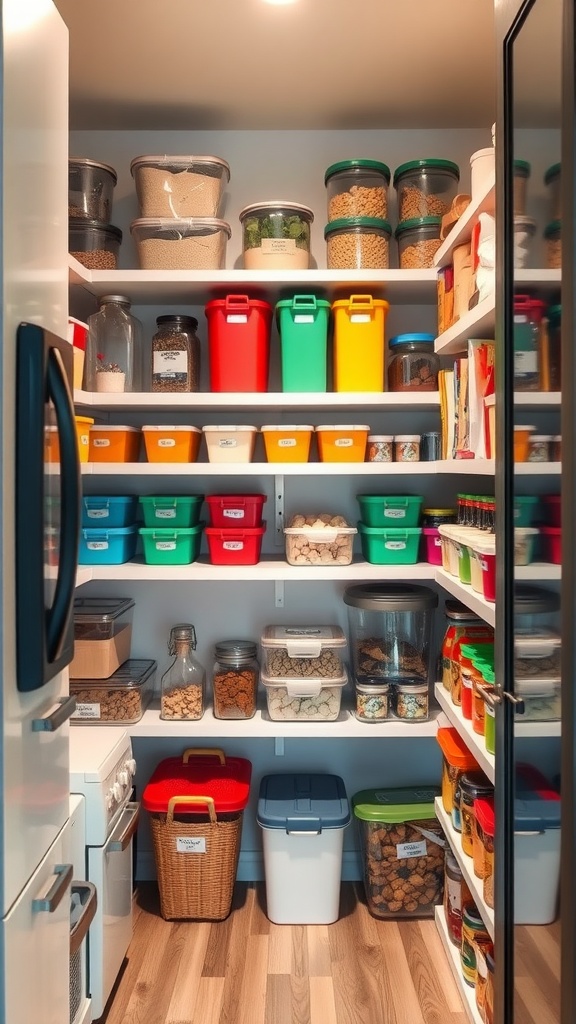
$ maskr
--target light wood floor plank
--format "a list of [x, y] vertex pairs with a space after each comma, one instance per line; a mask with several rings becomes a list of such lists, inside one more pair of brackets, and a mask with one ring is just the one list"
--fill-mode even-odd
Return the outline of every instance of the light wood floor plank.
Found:
[[[547, 961], [543, 959], [540, 948], [525, 927], [515, 929], [515, 962], [517, 977], [525, 976], [528, 983], [534, 978], [538, 978], [538, 987], [547, 1006], [553, 1012], [555, 1021], [560, 1020], [560, 992], [559, 973], [555, 975], [550, 968]], [[525, 1000], [530, 1013], [534, 1014], [534, 1008], [531, 1000]]]
[[425, 1024], [416, 990], [407, 959], [398, 924], [394, 921], [382, 920], [379, 926], [379, 938], [382, 949], [391, 995], [391, 1002], [395, 1012], [395, 1024]]
[[515, 1021], [525, 1021], [531, 1024], [558, 1024], [559, 1019], [559, 1008], [550, 1005], [536, 978], [528, 977], [516, 984], [516, 998]]
[[449, 1013], [455, 1015], [458, 1023], [461, 1017], [463, 1023], [466, 1019], [461, 997], [457, 988], [453, 975], [434, 921], [430, 920], [421, 920], [418, 927], [423, 939], [426, 955], [423, 964], [426, 971], [430, 973], [430, 962], [435, 966], [433, 974], [443, 995]]
[[542, 958], [556, 979], [560, 981], [561, 952], [560, 947], [560, 930], [556, 921], [553, 925], [547, 926], [520, 926], [515, 932], [525, 934], [531, 942], [538, 956]]
[[271, 923], [269, 935], [268, 972], [269, 975], [290, 975], [292, 968], [292, 934], [290, 926], [283, 925], [279, 925]]
[[337, 1020], [333, 980], [331, 977], [313, 977], [311, 976], [309, 980], [310, 994], [310, 1021], [316, 1024], [337, 1024]]
[[[225, 980], [223, 978], [201, 977], [198, 981], [197, 997], [195, 1002], [193, 1014], [190, 1020], [191, 1024], [219, 1024], [224, 993]], [[189, 1024], [187, 1018], [180, 1021], [171, 1021], [165, 1024]]]
[[309, 974], [310, 978], [315, 977], [331, 977], [332, 971], [332, 966], [330, 957], [329, 926], [325, 925], [312, 925], [306, 927], [307, 939]]
[[167, 1020], [168, 1024], [185, 1024], [194, 1019], [199, 991], [199, 986], [202, 979], [202, 970], [210, 932], [210, 924], [204, 922], [196, 924], [188, 923], [183, 927], [184, 939], [179, 968], [175, 980], [172, 996], [169, 1003]]
[[393, 1006], [389, 1004], [382, 949], [379, 941], [377, 924], [363, 904], [358, 902], [353, 913], [347, 915], [330, 927], [330, 950], [338, 966], [334, 973], [334, 988], [337, 1024], [397, 1024]]
[[292, 996], [290, 978], [286, 972], [269, 975], [267, 982], [264, 1024], [292, 1024]]
[[305, 926], [299, 925], [290, 926], [292, 937], [292, 961], [291, 974], [295, 977], [308, 977], [308, 950], [306, 930]]
[[269, 935], [270, 929], [270, 922], [266, 915], [266, 907], [265, 888], [263, 884], [255, 884], [249, 887], [253, 889], [253, 897], [250, 920], [250, 934], [260, 934]]
[[[238, 1017], [244, 972], [246, 962], [249, 919], [249, 905], [245, 899], [239, 911], [232, 914], [230, 925], [226, 932], [227, 938], [226, 954], [222, 969], [221, 977], [225, 978], [225, 983], [219, 1024], [239, 1024]], [[211, 931], [211, 937], [217, 937], [219, 925], [213, 925]]]
[[220, 977], [225, 977], [226, 973], [228, 954], [233, 931], [238, 930], [237, 917], [243, 919], [248, 899], [248, 893], [246, 888], [237, 885], [234, 892], [231, 913], [226, 920], [211, 924], [210, 933], [203, 971], [203, 976]]
[[265, 1024], [268, 951], [268, 935], [249, 935], [247, 940], [245, 964], [236, 1013], [235, 1024]]
[[[403, 921], [399, 923], [399, 930], [406, 954], [409, 969], [417, 994], [425, 1024], [447, 1024], [452, 1015], [446, 999], [443, 987], [436, 973], [429, 970], [429, 966], [432, 952], [426, 945], [422, 931], [421, 926], [414, 927], [414, 922]], [[443, 952], [442, 949], [438, 949], [435, 956], [439, 960]], [[435, 925], [433, 921], [428, 922], [435, 931]], [[435, 937], [430, 934], [430, 941]]]

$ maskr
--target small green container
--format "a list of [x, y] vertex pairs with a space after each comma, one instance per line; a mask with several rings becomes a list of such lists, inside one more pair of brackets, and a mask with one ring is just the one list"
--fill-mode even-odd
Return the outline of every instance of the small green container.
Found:
[[204, 496], [140, 496], [139, 500], [142, 510], [145, 527], [168, 528], [188, 528], [198, 525], [200, 512]]
[[203, 523], [190, 528], [140, 528], [139, 532], [142, 538], [145, 564], [153, 565], [185, 565], [196, 561], [199, 555]]
[[366, 526], [375, 527], [406, 527], [410, 528], [418, 526], [423, 500], [423, 496], [397, 496], [357, 495], [362, 521]]
[[[485, 703], [484, 728], [484, 732], [485, 746], [488, 753], [495, 754], [495, 735], [496, 731], [495, 714], [495, 707], [487, 701]], [[486, 685], [494, 685], [494, 673], [485, 668], [484, 676]]]
[[538, 496], [520, 496], [516, 495], [514, 498], [514, 525], [520, 527], [531, 527], [535, 520], [538, 504]]
[[456, 548], [458, 556], [458, 564], [459, 578], [461, 583], [471, 585], [470, 552], [468, 546], [460, 541], [454, 540], [453, 542]]
[[418, 559], [419, 542], [422, 531], [420, 528], [393, 528], [371, 527], [366, 525], [362, 522], [358, 522], [358, 529], [363, 557], [371, 564], [398, 565], [415, 564]]
[[298, 294], [292, 298], [279, 301], [275, 307], [278, 327], [280, 335], [282, 392], [327, 392], [327, 344], [330, 301], [308, 294]]

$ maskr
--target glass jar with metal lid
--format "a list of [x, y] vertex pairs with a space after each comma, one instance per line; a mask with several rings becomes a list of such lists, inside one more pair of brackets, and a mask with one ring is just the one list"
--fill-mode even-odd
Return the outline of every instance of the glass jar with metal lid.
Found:
[[441, 361], [434, 351], [434, 335], [425, 333], [405, 333], [394, 337], [389, 340], [391, 359], [388, 368], [388, 384], [390, 392], [436, 391], [438, 387], [438, 373]]
[[364, 217], [387, 219], [387, 192], [390, 181], [390, 169], [386, 164], [376, 160], [366, 159], [351, 159], [337, 162], [329, 166], [325, 173], [325, 182], [328, 199], [328, 222], [341, 218]]
[[200, 373], [200, 344], [196, 331], [199, 323], [194, 317], [183, 315], [164, 315], [157, 318], [157, 331], [152, 340], [151, 391], [156, 392], [195, 392], [199, 391]]
[[214, 649], [215, 659], [212, 678], [214, 705], [214, 717], [218, 719], [250, 719], [255, 715], [259, 672], [259, 664], [257, 658], [257, 644], [246, 640], [230, 640], [216, 643]]
[[387, 683], [366, 685], [356, 684], [355, 690], [356, 694], [356, 707], [355, 714], [357, 719], [364, 722], [376, 722], [387, 720], [390, 714], [390, 687]]
[[476, 951], [478, 947], [484, 955], [493, 953], [493, 943], [477, 907], [473, 904], [469, 904], [463, 908], [462, 923], [461, 965], [463, 977], [466, 983], [471, 986], [475, 986], [477, 977], [476, 956]]
[[[423, 508], [421, 524], [424, 527], [431, 527], [436, 528], [441, 525], [447, 525], [456, 523], [457, 514], [455, 509], [451, 508]], [[464, 608], [464, 606], [459, 607]]]

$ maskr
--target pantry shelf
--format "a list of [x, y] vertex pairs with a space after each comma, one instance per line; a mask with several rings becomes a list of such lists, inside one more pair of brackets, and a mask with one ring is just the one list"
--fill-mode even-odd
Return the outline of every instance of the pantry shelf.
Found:
[[474, 732], [471, 721], [464, 718], [460, 708], [453, 704], [447, 691], [441, 682], [437, 682], [434, 688], [435, 697], [446, 716], [464, 741], [467, 747], [474, 756], [481, 768], [493, 784], [495, 779], [495, 757], [486, 750], [483, 737]]
[[486, 905], [483, 895], [483, 881], [475, 875], [473, 869], [473, 858], [464, 853], [461, 846], [460, 836], [453, 828], [450, 817], [443, 808], [441, 797], [436, 797], [434, 803], [436, 815], [441, 824], [454, 855], [461, 869], [479, 912], [490, 936], [494, 940], [495, 929], [494, 922], [494, 910]]
[[395, 566], [376, 565], [362, 561], [340, 566], [293, 566], [282, 560], [264, 559], [255, 565], [241, 566], [208, 564], [202, 561], [180, 566], [158, 565], [149, 565], [140, 560], [134, 560], [123, 564], [94, 566], [90, 567], [91, 580], [167, 580], [176, 582], [193, 581], [252, 581], [351, 580], [435, 580], [435, 567], [427, 563]]
[[539, 297], [548, 297], [558, 295], [561, 285], [561, 269], [550, 269], [538, 268], [536, 269], [515, 269], [514, 274], [514, 281], [517, 292], [520, 286], [528, 287]]
[[461, 583], [458, 578], [452, 575], [442, 568], [436, 568], [436, 582], [469, 608], [491, 626], [495, 626], [495, 604], [487, 601], [469, 585]]
[[562, 462], [524, 463], [521, 462], [514, 465], [514, 474], [520, 476], [534, 476], [561, 475]]
[[450, 264], [452, 260], [453, 249], [460, 244], [470, 241], [473, 228], [480, 214], [485, 212], [493, 215], [495, 210], [495, 180], [489, 180], [476, 198], [472, 200], [449, 233], [436, 253], [433, 262], [435, 267], [440, 268]]
[[290, 463], [103, 463], [84, 463], [81, 468], [83, 476], [157, 477], [162, 476], [174, 477], [193, 476], [201, 477], [228, 476], [238, 477], [261, 476], [359, 476], [399, 476], [434, 475], [437, 471], [435, 462], [413, 463], [390, 463], [386, 464], [365, 462], [351, 463], [312, 462]]
[[403, 411], [440, 409], [439, 392], [418, 393], [368, 392], [297, 392], [227, 393], [221, 392], [173, 393], [100, 393], [74, 390], [75, 406], [86, 409], [141, 411], [194, 412], [198, 410], [229, 411], [236, 409], [265, 410], [300, 410], [361, 409], [368, 408], [385, 411]]
[[562, 573], [562, 569], [561, 565], [548, 563], [531, 563], [528, 565], [515, 567], [514, 574], [516, 580], [525, 581], [550, 581], [561, 580]]
[[459, 992], [462, 998], [464, 1007], [471, 1024], [483, 1024], [475, 999], [475, 989], [466, 983], [462, 974], [460, 952], [459, 947], [451, 942], [448, 932], [444, 907], [440, 905], [435, 908], [435, 922], [451, 969]]
[[454, 354], [466, 351], [469, 338], [489, 338], [493, 337], [495, 325], [495, 296], [490, 296], [466, 313], [453, 325], [436, 338], [434, 347], [437, 354], [442, 355]]
[[435, 463], [437, 474], [456, 474], [486, 476], [494, 476], [495, 472], [495, 460], [487, 459], [451, 459], [447, 460], [442, 460]]

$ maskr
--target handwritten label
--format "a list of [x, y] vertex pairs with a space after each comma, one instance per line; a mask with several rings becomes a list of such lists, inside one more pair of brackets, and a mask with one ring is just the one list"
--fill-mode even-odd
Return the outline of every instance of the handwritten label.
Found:
[[406, 517], [406, 510], [402, 509], [384, 509], [384, 518], [403, 519]]
[[71, 718], [87, 719], [100, 719], [101, 715], [100, 707], [100, 703], [85, 703], [81, 702], [76, 704], [76, 708]]
[[172, 508], [168, 508], [164, 509], [155, 509], [155, 518], [160, 519], [172, 519], [176, 518], [176, 509]]
[[109, 511], [107, 508], [93, 509], [87, 508], [87, 517], [95, 519], [98, 518], [102, 519], [109, 517]]
[[158, 441], [158, 446], [162, 448], [169, 448], [174, 447], [176, 443], [175, 439], [171, 438], [160, 438]]
[[232, 448], [237, 446], [237, 441], [233, 438], [223, 438], [219, 440], [218, 444], [220, 448]]
[[245, 314], [230, 314], [226, 316], [226, 323], [248, 323], [248, 316]]
[[235, 551], [241, 551], [244, 547], [244, 543], [241, 541], [224, 541], [222, 546], [224, 550]]
[[407, 546], [405, 542], [401, 541], [386, 541], [384, 545], [386, 549], [391, 550], [395, 550], [397, 551], [404, 550]]
[[276, 253], [287, 254], [294, 254], [296, 251], [296, 243], [295, 239], [283, 238], [270, 238], [261, 240], [261, 252], [264, 254], [272, 254]]
[[427, 854], [427, 847], [426, 842], [423, 840], [418, 842], [397, 844], [396, 849], [398, 859], [421, 857], [425, 857]]
[[88, 550], [97, 551], [103, 551], [108, 550], [109, 546], [108, 541], [87, 541], [86, 545]]
[[296, 446], [297, 442], [295, 438], [284, 438], [278, 440], [278, 446], [285, 448], [292, 447]]
[[245, 515], [244, 509], [223, 509], [223, 517], [226, 518], [239, 519], [243, 519]]
[[175, 551], [177, 546], [175, 541], [159, 541], [155, 543], [156, 550], [161, 551]]
[[351, 447], [354, 443], [352, 438], [339, 438], [334, 441], [336, 447]]
[[177, 837], [176, 842], [176, 851], [179, 853], [206, 853], [206, 837]]
[[94, 447], [101, 448], [109, 447], [111, 442], [109, 438], [94, 438], [93, 443]]

